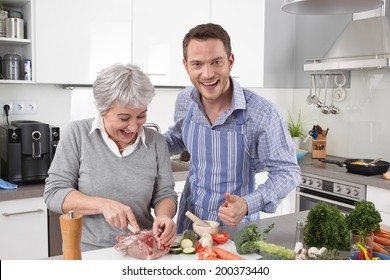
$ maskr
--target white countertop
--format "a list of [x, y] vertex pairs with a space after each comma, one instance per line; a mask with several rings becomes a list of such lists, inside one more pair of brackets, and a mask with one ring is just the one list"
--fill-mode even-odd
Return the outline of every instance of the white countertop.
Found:
[[[103, 249], [84, 252], [82, 254], [82, 259], [85, 260], [138, 260], [123, 253], [118, 251], [112, 247], [110, 248], [105, 248]], [[188, 255], [182, 254], [176, 255], [168, 253], [167, 254], [157, 259], [160, 260], [198, 260], [198, 254]], [[237, 252], [233, 241], [229, 240], [227, 243], [214, 247], [219, 247], [227, 250], [233, 253], [237, 254]], [[256, 254], [247, 254], [245, 255], [240, 255], [244, 258], [252, 260], [258, 259], [260, 257]], [[62, 259], [62, 256], [58, 256], [49, 259]], [[178, 236], [177, 241], [180, 241], [180, 236]]]

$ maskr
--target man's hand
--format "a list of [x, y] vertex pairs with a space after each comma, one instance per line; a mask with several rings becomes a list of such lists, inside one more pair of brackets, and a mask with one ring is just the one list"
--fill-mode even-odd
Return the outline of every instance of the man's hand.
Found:
[[228, 193], [224, 194], [226, 202], [221, 205], [218, 210], [219, 211], [218, 216], [225, 224], [230, 226], [232, 227], [236, 227], [247, 214], [248, 210], [248, 206], [245, 200], [242, 198], [236, 195], [231, 195]]

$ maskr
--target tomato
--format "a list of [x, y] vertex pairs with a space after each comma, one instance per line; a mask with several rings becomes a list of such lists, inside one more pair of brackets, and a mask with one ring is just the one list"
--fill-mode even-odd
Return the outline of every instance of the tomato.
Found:
[[226, 243], [229, 239], [230, 237], [229, 233], [225, 232], [218, 232], [220, 233], [213, 234], [212, 237], [213, 241], [218, 244], [222, 244]]

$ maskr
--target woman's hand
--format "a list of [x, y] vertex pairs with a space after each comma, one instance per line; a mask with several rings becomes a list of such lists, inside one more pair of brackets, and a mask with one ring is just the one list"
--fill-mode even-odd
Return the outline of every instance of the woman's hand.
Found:
[[131, 207], [130, 207], [119, 202], [113, 200], [105, 199], [101, 208], [101, 212], [105, 218], [107, 222], [111, 225], [125, 230], [128, 226], [128, 224], [132, 224], [137, 233], [140, 229], [133, 213]]
[[164, 215], [160, 215], [155, 218], [155, 220], [153, 224], [153, 233], [159, 235], [160, 237], [161, 244], [165, 246], [172, 245], [176, 238], [176, 225], [172, 219], [168, 216]]

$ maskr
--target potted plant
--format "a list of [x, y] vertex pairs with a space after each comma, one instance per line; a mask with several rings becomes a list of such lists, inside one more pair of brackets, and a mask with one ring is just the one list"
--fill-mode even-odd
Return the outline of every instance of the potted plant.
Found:
[[296, 149], [299, 149], [300, 147], [301, 137], [305, 136], [304, 135], [304, 130], [302, 117], [300, 111], [296, 119], [293, 118], [290, 112], [289, 111], [289, 115], [287, 123], [287, 127], [290, 133], [290, 134], [294, 141]]

